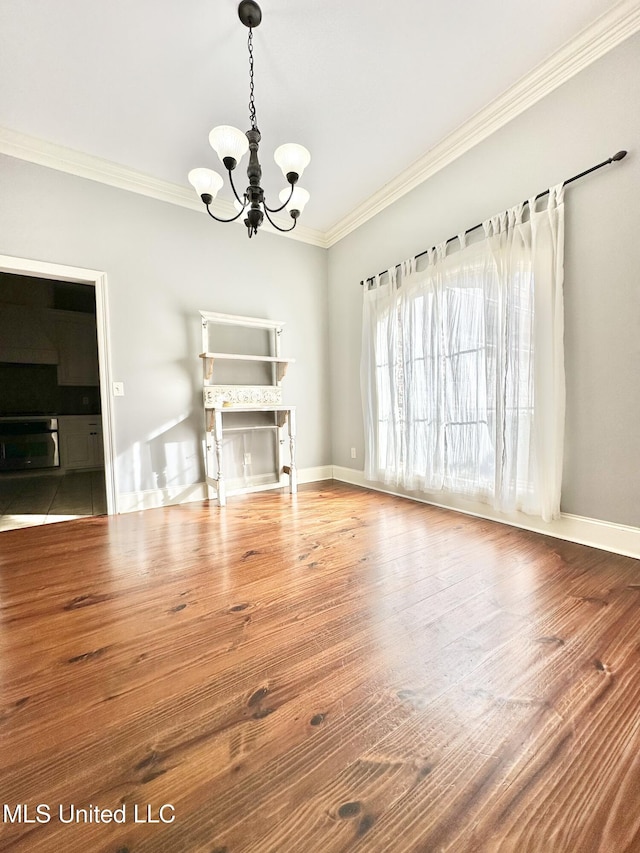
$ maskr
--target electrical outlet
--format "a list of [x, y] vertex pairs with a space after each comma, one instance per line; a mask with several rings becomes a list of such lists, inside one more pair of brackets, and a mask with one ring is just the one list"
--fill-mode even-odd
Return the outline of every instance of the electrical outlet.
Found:
[[115, 397], [120, 396], [124, 396], [124, 382], [112, 382], [113, 396]]
[[251, 465], [251, 453], [247, 452], [248, 453], [244, 453], [244, 465], [246, 466]]
[[356, 449], [357, 448], [353, 447], [351, 449], [351, 457], [352, 459], [356, 459]]

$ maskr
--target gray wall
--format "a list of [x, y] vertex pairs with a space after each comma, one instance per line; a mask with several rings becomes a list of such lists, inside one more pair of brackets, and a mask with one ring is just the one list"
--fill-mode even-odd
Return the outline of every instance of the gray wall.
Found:
[[100, 270], [107, 272], [113, 379], [125, 382], [126, 397], [114, 399], [117, 489], [120, 494], [169, 486], [175, 489], [202, 481], [201, 341], [199, 309], [269, 318], [285, 322], [281, 354], [296, 358], [283, 384], [284, 401], [298, 407], [298, 464], [301, 469], [331, 463], [328, 394], [326, 251], [263, 232], [249, 242], [242, 226], [215, 224], [206, 215], [7, 157], [0, 157], [0, 253], [9, 255]]
[[[630, 150], [627, 158], [573, 185], [566, 190], [565, 325], [567, 392], [566, 442], [562, 505], [564, 512], [640, 527], [640, 236], [640, 36], [634, 36], [329, 250], [329, 280], [333, 461], [335, 465], [363, 469], [363, 432], [359, 382], [362, 289], [359, 281], [607, 158], [623, 147]], [[356, 447], [357, 461], [350, 459], [350, 447]]]

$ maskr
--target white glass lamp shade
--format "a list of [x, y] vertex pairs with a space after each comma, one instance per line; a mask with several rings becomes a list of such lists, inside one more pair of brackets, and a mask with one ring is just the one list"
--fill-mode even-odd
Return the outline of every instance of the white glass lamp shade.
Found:
[[209, 134], [209, 140], [211, 147], [215, 150], [226, 169], [230, 167], [225, 162], [225, 158], [233, 158], [236, 165], [247, 152], [249, 148], [249, 142], [245, 134], [234, 126], [216, 126]]
[[[290, 201], [287, 203], [286, 208], [289, 211], [296, 210], [301, 214], [310, 197], [310, 193], [301, 187], [296, 186], [293, 191]], [[291, 193], [291, 188], [284, 188], [279, 194], [280, 203], [284, 203]]]
[[204, 168], [194, 168], [188, 174], [188, 179], [195, 189], [199, 197], [203, 195], [211, 195], [212, 199], [216, 197], [223, 184], [223, 178], [216, 172], [212, 170]]
[[294, 173], [301, 177], [305, 168], [309, 165], [311, 157], [310, 152], [303, 146], [293, 143], [288, 143], [278, 147], [273, 155], [276, 163], [281, 169], [286, 179], [289, 173]]

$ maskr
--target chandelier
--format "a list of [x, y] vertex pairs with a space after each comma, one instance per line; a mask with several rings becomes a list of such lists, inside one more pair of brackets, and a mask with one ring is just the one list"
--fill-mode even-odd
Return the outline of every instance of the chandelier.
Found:
[[[240, 21], [249, 29], [248, 42], [249, 68], [249, 117], [251, 128], [245, 134], [235, 127], [224, 125], [215, 127], [209, 135], [209, 142], [227, 171], [238, 214], [228, 219], [221, 219], [211, 212], [210, 206], [224, 182], [220, 174], [208, 168], [195, 168], [189, 172], [188, 179], [203, 202], [210, 217], [219, 222], [233, 222], [243, 215], [250, 239], [262, 224], [265, 216], [274, 228], [282, 232], [292, 231], [295, 227], [299, 216], [309, 199], [309, 192], [296, 185], [311, 158], [308, 149], [292, 142], [276, 148], [274, 158], [289, 185], [279, 193], [280, 207], [268, 207], [261, 184], [262, 170], [258, 157], [258, 151], [261, 135], [257, 127], [254, 88], [253, 29], [261, 23], [262, 14], [259, 5], [253, 0], [242, 0], [237, 8]], [[249, 154], [247, 173], [249, 184], [241, 198], [237, 191], [233, 179], [233, 172], [248, 150]], [[293, 222], [289, 228], [281, 228], [269, 216], [286, 208]]]

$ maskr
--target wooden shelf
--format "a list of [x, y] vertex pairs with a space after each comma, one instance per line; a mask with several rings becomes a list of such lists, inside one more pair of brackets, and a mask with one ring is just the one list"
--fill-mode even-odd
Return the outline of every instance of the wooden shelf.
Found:
[[[280, 425], [276, 423], [272, 424], [258, 424], [260, 425], [250, 424], [242, 426], [232, 427], [224, 426], [224, 433], [240, 433], [251, 432], [255, 430], [275, 430], [280, 429]], [[229, 409], [224, 410], [229, 412]]]
[[213, 368], [215, 360], [251, 362], [270, 364], [276, 365], [276, 382], [280, 383], [286, 374], [289, 364], [294, 363], [296, 359], [290, 358], [283, 358], [279, 356], [254, 355], [234, 353], [212, 352], [199, 353], [199, 357], [205, 361], [205, 380], [210, 380], [213, 374]]
[[267, 405], [263, 406], [259, 405], [251, 406], [240, 405], [220, 406], [213, 406], [207, 407], [207, 411], [234, 412], [284, 412], [295, 411], [295, 406], [275, 404], [273, 405]]
[[274, 356], [242, 354], [233, 353], [208, 352], [201, 353], [199, 357], [205, 359], [237, 360], [240, 361], [251, 361], [282, 364], [287, 364], [294, 363], [296, 359], [290, 358], [286, 358]]

